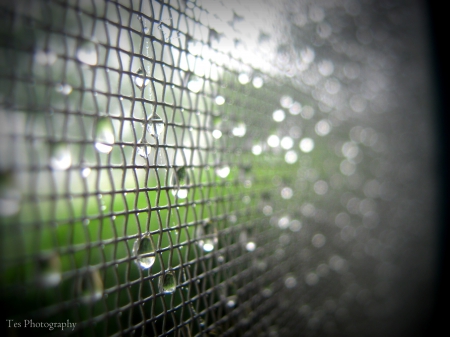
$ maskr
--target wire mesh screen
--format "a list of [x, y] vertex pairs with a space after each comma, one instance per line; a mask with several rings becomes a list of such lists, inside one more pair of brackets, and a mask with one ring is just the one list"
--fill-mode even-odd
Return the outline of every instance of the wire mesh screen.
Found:
[[399, 1], [175, 1], [130, 0], [126, 1], [35, 0], [0, 3], [0, 140], [1, 294], [7, 318], [2, 323], [10, 337], [33, 333], [58, 335], [215, 336], [395, 336], [414, 331], [426, 317], [432, 288], [434, 180], [430, 117], [422, 112], [430, 108], [422, 20], [420, 5]]

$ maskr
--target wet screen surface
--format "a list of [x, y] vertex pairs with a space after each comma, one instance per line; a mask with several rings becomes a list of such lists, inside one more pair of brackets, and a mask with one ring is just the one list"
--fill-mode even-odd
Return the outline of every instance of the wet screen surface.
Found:
[[[414, 333], [428, 320], [432, 303], [436, 253], [436, 160], [427, 37], [423, 9], [417, 2], [333, 1], [176, 1], [17, 1], [12, 4], [1, 3], [0, 78], [0, 179], [1, 279], [2, 301], [8, 309], [6, 320], [77, 323], [73, 331], [35, 328], [38, 333], [95, 335], [176, 336], [401, 336]], [[16, 328], [14, 334], [22, 335], [31, 330]]]

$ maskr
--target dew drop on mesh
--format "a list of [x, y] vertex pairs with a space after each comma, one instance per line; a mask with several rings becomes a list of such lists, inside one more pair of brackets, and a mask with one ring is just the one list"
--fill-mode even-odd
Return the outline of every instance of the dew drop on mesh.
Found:
[[78, 281], [77, 290], [80, 301], [84, 303], [88, 303], [98, 301], [103, 295], [103, 282], [100, 273], [98, 269], [94, 269], [92, 270], [88, 270], [83, 274], [79, 276]]
[[104, 153], [110, 153], [115, 143], [114, 128], [112, 122], [110, 118], [105, 116], [98, 118], [95, 130], [95, 147], [99, 152]]
[[61, 263], [60, 258], [58, 254], [52, 254], [40, 259], [38, 262], [38, 269], [39, 267], [38, 276], [38, 280], [39, 286], [44, 287], [53, 287], [57, 285], [61, 282]]
[[245, 73], [240, 73], [238, 77], [238, 81], [243, 85], [248, 84], [250, 81], [250, 77]]
[[260, 77], [254, 77], [252, 81], [253, 86], [258, 89], [262, 87], [264, 84], [264, 80]]
[[160, 276], [159, 281], [159, 291], [165, 294], [169, 294], [173, 293], [176, 289], [177, 284], [176, 279], [175, 273], [171, 271], [169, 271]]
[[95, 66], [96, 65], [98, 61], [98, 57], [96, 48], [94, 43], [90, 41], [83, 41], [79, 46], [77, 50], [76, 55], [78, 60], [83, 63], [91, 66]]
[[150, 234], [145, 234], [140, 238], [138, 238], [135, 242], [133, 246], [133, 254], [136, 258], [135, 263], [142, 269], [148, 269], [154, 264], [155, 260], [155, 254]]
[[275, 111], [274, 111], [272, 115], [274, 121], [277, 122], [282, 122], [285, 118], [285, 112], [283, 110], [279, 109]]
[[160, 116], [155, 113], [148, 120], [147, 125], [147, 129], [150, 135], [156, 138], [158, 138], [163, 131], [164, 129], [164, 122]]
[[146, 75], [143, 69], [140, 68], [133, 77], [133, 80], [136, 86], [141, 89], [148, 85], [150, 81], [146, 76]]
[[314, 148], [314, 140], [310, 138], [304, 138], [300, 141], [299, 146], [300, 150], [305, 153], [307, 153], [311, 152]]
[[246, 133], [247, 129], [246, 124], [242, 122], [240, 122], [235, 125], [232, 130], [232, 134], [237, 137], [244, 137]]
[[66, 170], [70, 167], [72, 163], [72, 159], [71, 154], [69, 147], [65, 142], [59, 142], [51, 145], [51, 152], [50, 165], [53, 170]]
[[215, 223], [208, 219], [207, 219], [200, 224], [198, 224], [195, 233], [195, 238], [196, 236], [198, 246], [205, 252], [210, 252], [214, 250], [218, 242], [218, 236], [217, 229]]
[[187, 169], [184, 167], [179, 167], [173, 171], [171, 182], [172, 189], [171, 191], [172, 195], [176, 196], [181, 199], [183, 199], [187, 197], [188, 193], [188, 187], [190, 184], [190, 178]]
[[216, 174], [221, 178], [227, 178], [230, 173], [230, 167], [227, 165], [221, 165], [215, 169]]

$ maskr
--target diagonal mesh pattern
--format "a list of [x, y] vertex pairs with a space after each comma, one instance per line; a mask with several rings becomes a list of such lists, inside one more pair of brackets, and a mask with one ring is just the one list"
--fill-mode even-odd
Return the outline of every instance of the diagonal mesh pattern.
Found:
[[[76, 326], [62, 330], [33, 326], [37, 334], [111, 336], [324, 336], [396, 335], [417, 327], [405, 323], [415, 317], [420, 324], [430, 306], [434, 185], [430, 119], [419, 114], [429, 107], [429, 93], [418, 90], [425, 81], [426, 61], [415, 36], [423, 27], [409, 24], [421, 20], [418, 4], [339, 1], [220, 2], [216, 1], [79, 1], [37, 0], [0, 3], [0, 144], [1, 290], [7, 313], [7, 336], [30, 334], [24, 323], [73, 322]], [[400, 76], [410, 64], [423, 67], [408, 75], [417, 82], [404, 81]], [[411, 295], [421, 289], [421, 306], [412, 305]], [[11, 322], [21, 322], [23, 327], [11, 330]], [[410, 280], [412, 270], [421, 272]]]

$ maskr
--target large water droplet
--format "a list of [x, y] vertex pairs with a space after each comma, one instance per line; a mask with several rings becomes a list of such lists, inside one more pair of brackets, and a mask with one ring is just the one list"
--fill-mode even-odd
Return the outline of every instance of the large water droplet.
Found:
[[151, 136], [158, 138], [159, 136], [162, 132], [164, 128], [164, 122], [161, 118], [160, 116], [155, 113], [148, 119], [147, 128], [147, 129]]
[[95, 131], [95, 147], [99, 152], [106, 153], [110, 153], [112, 149], [115, 142], [114, 129], [113, 125], [109, 117], [104, 116], [98, 119]]
[[50, 287], [55, 286], [60, 283], [61, 279], [61, 263], [60, 258], [58, 254], [53, 254], [42, 259], [38, 263], [39, 269], [38, 280], [39, 286], [44, 287]]
[[172, 194], [177, 196], [178, 198], [183, 199], [187, 197], [189, 191], [187, 186], [190, 184], [190, 180], [189, 175], [185, 167], [180, 167], [173, 172], [171, 182], [173, 188], [172, 190]]
[[155, 260], [155, 255], [153, 245], [150, 234], [144, 234], [142, 237], [137, 239], [134, 244], [133, 249], [133, 254], [136, 258], [136, 262], [141, 269], [148, 269], [154, 264]]
[[196, 234], [197, 242], [198, 246], [206, 252], [210, 252], [214, 249], [218, 242], [218, 235], [216, 227], [214, 223], [210, 219], [206, 219], [203, 223], [198, 225], [196, 229]]
[[167, 294], [169, 294], [173, 293], [176, 289], [177, 282], [176, 281], [175, 273], [171, 271], [170, 271], [160, 276], [159, 281], [159, 288], [160, 292]]
[[97, 64], [98, 60], [98, 57], [94, 42], [86, 41], [82, 43], [81, 43], [77, 50], [76, 55], [78, 60], [83, 63], [93, 66]]
[[94, 302], [98, 300], [102, 297], [103, 293], [103, 283], [98, 269], [94, 269], [86, 272], [85, 274], [80, 276], [78, 280], [77, 291], [81, 302], [86, 303]]
[[50, 165], [52, 169], [57, 170], [64, 170], [68, 169], [71, 165], [72, 162], [71, 153], [67, 144], [62, 142], [58, 142], [60, 143], [56, 143], [52, 144], [51, 149], [51, 154]]
[[138, 88], [142, 88], [148, 85], [150, 81], [146, 76], [145, 71], [140, 68], [136, 73], [136, 74], [133, 78], [135, 84]]

